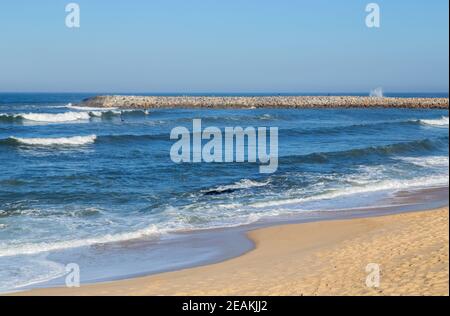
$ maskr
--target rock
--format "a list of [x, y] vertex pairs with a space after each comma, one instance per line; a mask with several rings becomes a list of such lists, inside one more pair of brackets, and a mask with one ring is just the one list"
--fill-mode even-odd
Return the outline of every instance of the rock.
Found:
[[393, 108], [401, 108], [448, 109], [449, 102], [449, 98], [399, 98], [377, 97], [345, 96], [256, 96], [242, 97], [182, 96], [132, 96], [105, 95], [88, 98], [82, 101], [78, 106], [95, 107], [141, 108], [149, 109], [156, 108], [239, 108], [243, 109], [260, 108], [370, 108], [374, 107]]

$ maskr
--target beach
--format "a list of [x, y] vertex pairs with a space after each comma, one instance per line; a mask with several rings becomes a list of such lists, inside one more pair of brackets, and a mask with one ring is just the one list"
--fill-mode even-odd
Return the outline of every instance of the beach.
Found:
[[[360, 279], [369, 263], [377, 263], [382, 267], [400, 263], [394, 260], [373, 259], [367, 253], [355, 267], [348, 265], [360, 256], [349, 250], [340, 258], [341, 240], [363, 247], [354, 238], [369, 238], [374, 220], [369, 217], [448, 206], [448, 109], [396, 108], [396, 103], [389, 109], [376, 107], [362, 108], [346, 108], [266, 108], [267, 103], [243, 109], [181, 108], [124, 109], [125, 103], [116, 108], [76, 106], [92, 96], [87, 94], [7, 94], [0, 105], [0, 159], [3, 165], [0, 180], [0, 294], [64, 287], [67, 265], [74, 263], [80, 268], [82, 285], [95, 284], [74, 291], [79, 294], [89, 291], [96, 294], [285, 294], [300, 295], [369, 293], [360, 288], [341, 287], [322, 263], [336, 261], [336, 277], [358, 270]], [[260, 173], [260, 165], [250, 162], [176, 163], [171, 154], [177, 140], [171, 138], [172, 130], [191, 129], [199, 117], [203, 128], [214, 128], [224, 132], [230, 127], [278, 129], [278, 167], [275, 173]], [[127, 288], [122, 285], [142, 277], [157, 281]], [[273, 237], [271, 232], [295, 226], [299, 226], [299, 235], [293, 232]], [[321, 97], [316, 100], [355, 100], [359, 97]], [[337, 220], [350, 223], [342, 228], [328, 226]], [[378, 227], [390, 227], [392, 241], [397, 232], [388, 222]], [[236, 96], [225, 100], [260, 100], [256, 98]], [[102, 291], [105, 281], [120, 285]], [[334, 254], [326, 254], [323, 245], [337, 249]], [[420, 244], [411, 243], [409, 252], [421, 248]], [[313, 226], [311, 234], [301, 234], [302, 229]], [[366, 98], [361, 99], [386, 102], [387, 98]], [[303, 103], [317, 97], [298, 97]], [[389, 286], [381, 294], [388, 294], [396, 288]], [[197, 271], [204, 268], [195, 280], [192, 271]], [[245, 150], [250, 154], [252, 147], [249, 140]], [[213, 269], [232, 262], [220, 271]], [[427, 98], [429, 106], [436, 98]], [[289, 286], [284, 283], [294, 282], [299, 285]], [[424, 105], [418, 96], [415, 102]], [[323, 289], [328, 282], [332, 288]], [[415, 231], [408, 237], [415, 238]]]
[[[255, 230], [247, 235], [255, 242], [255, 249], [239, 257], [221, 263], [133, 279], [81, 286], [80, 288], [62, 288], [42, 289], [19, 293], [19, 295], [195, 295], [291, 295], [295, 296], [308, 295], [449, 295], [449, 220], [448, 207], [432, 210], [366, 218], [283, 225]], [[370, 288], [366, 286], [366, 279], [368, 274], [365, 270], [368, 264], [378, 264], [380, 268], [380, 280], [379, 287]]]

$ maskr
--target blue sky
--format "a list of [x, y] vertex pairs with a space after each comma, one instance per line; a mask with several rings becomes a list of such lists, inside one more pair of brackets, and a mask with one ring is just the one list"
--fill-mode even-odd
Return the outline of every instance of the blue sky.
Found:
[[81, 28], [72, 30], [65, 26], [65, 5], [71, 1], [53, 0], [1, 0], [0, 8], [0, 91], [96, 92], [365, 92], [380, 86], [390, 92], [447, 92], [449, 83], [448, 0], [395, 0], [375, 1], [381, 6], [381, 29], [368, 29], [365, 24], [365, 6], [372, 1], [350, 0], [279, 0], [275, 1], [255, 0], [142, 0], [124, 1], [84, 0], [76, 1], [81, 7]]

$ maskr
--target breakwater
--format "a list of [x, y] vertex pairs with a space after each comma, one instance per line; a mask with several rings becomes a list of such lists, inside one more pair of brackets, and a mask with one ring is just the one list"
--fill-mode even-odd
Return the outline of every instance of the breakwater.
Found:
[[401, 108], [448, 109], [449, 98], [401, 98], [379, 97], [345, 96], [252, 96], [240, 97], [222, 96], [218, 97], [214, 96], [133, 96], [111, 95], [103, 95], [89, 98], [82, 101], [78, 106], [112, 108], [143, 108], [147, 109], [154, 108], [257, 108], [366, 108], [374, 107]]

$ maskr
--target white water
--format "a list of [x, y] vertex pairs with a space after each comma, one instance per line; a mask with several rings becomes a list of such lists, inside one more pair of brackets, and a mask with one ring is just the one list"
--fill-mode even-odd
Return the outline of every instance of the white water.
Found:
[[294, 198], [279, 200], [253, 203], [251, 206], [257, 208], [279, 206], [293, 204], [297, 204], [314, 201], [326, 200], [348, 196], [356, 194], [386, 191], [397, 191], [407, 189], [444, 186], [449, 186], [449, 181], [448, 174], [448, 175], [424, 177], [407, 180], [384, 180], [353, 186], [331, 190], [329, 192], [305, 198]]
[[449, 157], [447, 156], [432, 156], [430, 157], [407, 157], [401, 158], [402, 160], [413, 164], [419, 166], [427, 168], [431, 167], [434, 168], [447, 168], [448, 171], [449, 165]]
[[87, 136], [64, 137], [60, 138], [24, 138], [10, 137], [21, 144], [39, 146], [79, 146], [94, 143], [97, 137], [96, 135], [91, 135]]
[[449, 117], [447, 117], [443, 116], [442, 118], [438, 119], [424, 119], [420, 120], [421, 123], [427, 125], [445, 127], [449, 127]]
[[158, 236], [165, 231], [157, 228], [155, 225], [150, 225], [149, 227], [135, 231], [115, 234], [109, 234], [101, 236], [83, 239], [54, 242], [44, 243], [46, 242], [38, 243], [29, 243], [16, 246], [8, 245], [2, 245], [0, 242], [0, 257], [6, 257], [20, 255], [28, 255], [52, 251], [75, 248], [84, 247], [93, 245], [124, 241], [142, 238], [152, 236]]
[[0, 292], [6, 291], [10, 292], [13, 290], [32, 285], [37, 284], [62, 276], [66, 273], [64, 265], [46, 259], [46, 255], [39, 255], [34, 258], [29, 257], [20, 259], [15, 266], [9, 265], [3, 271], [0, 264]]
[[[349, 178], [347, 182], [353, 182], [353, 185], [328, 191], [328, 192], [304, 198], [292, 198], [259, 202], [246, 205], [239, 203], [231, 203], [227, 205], [212, 205], [208, 208], [221, 208], [222, 219], [218, 222], [212, 222], [208, 224], [208, 228], [230, 227], [254, 223], [264, 217], [270, 217], [289, 213], [280, 206], [296, 205], [291, 211], [295, 209], [302, 210], [302, 204], [307, 202], [328, 200], [361, 194], [386, 191], [395, 192], [400, 190], [429, 187], [448, 186], [449, 182], [448, 174], [417, 178], [406, 180], [382, 180], [377, 182], [369, 181], [365, 182], [365, 178], [370, 179], [373, 173], [379, 172], [379, 170], [371, 170], [355, 178]], [[183, 221], [177, 221], [173, 218], [174, 222], [163, 225], [150, 225], [145, 228], [133, 231], [102, 235], [90, 238], [64, 241], [33, 243], [22, 244], [16, 246], [12, 245], [0, 244], [0, 257], [7, 257], [21, 255], [29, 255], [53, 251], [90, 246], [94, 245], [132, 240], [148, 237], [156, 237], [162, 234], [189, 229], [193, 229]], [[244, 188], [267, 185], [269, 183], [247, 180], [222, 188]], [[430, 158], [427, 162], [440, 165], [445, 162], [443, 158]], [[181, 210], [168, 208], [167, 213], [176, 215]], [[426, 160], [411, 160], [417, 163], [427, 164]], [[246, 209], [245, 213], [236, 214], [237, 209]], [[266, 209], [267, 207], [271, 209], [269, 213]]]
[[38, 122], [56, 123], [65, 122], [70, 122], [82, 120], [89, 120], [90, 118], [89, 113], [81, 112], [67, 112], [63, 113], [59, 113], [55, 114], [51, 113], [37, 113], [19, 114], [15, 116], [20, 117], [26, 120]]
[[380, 98], [383, 97], [383, 89], [380, 87], [377, 88], [372, 90], [371, 89], [370, 96], [371, 97], [376, 97]]
[[75, 106], [70, 103], [64, 107], [66, 107], [66, 108], [83, 111], [108, 111], [117, 110], [117, 108], [115, 107], [87, 107]]
[[248, 179], [243, 179], [233, 184], [229, 185], [220, 186], [215, 189], [217, 191], [221, 191], [237, 189], [246, 189], [254, 187], [260, 187], [265, 186], [270, 183], [268, 182], [270, 181], [260, 182], [255, 181]]

